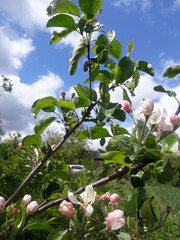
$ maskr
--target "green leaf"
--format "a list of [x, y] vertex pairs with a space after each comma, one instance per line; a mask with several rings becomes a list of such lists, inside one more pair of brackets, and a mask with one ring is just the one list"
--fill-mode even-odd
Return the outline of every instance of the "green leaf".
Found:
[[173, 170], [170, 162], [168, 161], [163, 170], [164, 171], [157, 174], [157, 179], [159, 183], [163, 184], [169, 182], [170, 182], [174, 175], [174, 170]]
[[134, 188], [143, 187], [145, 186], [145, 182], [140, 178], [136, 176], [131, 176], [131, 183]]
[[69, 29], [75, 30], [76, 29], [76, 25], [74, 20], [71, 16], [64, 14], [59, 14], [55, 16], [48, 20], [46, 27], [63, 27]]
[[79, 140], [83, 140], [89, 137], [89, 131], [88, 130], [85, 130], [81, 131], [78, 137]]
[[126, 114], [123, 110], [116, 108], [112, 115], [114, 118], [122, 122], [124, 122], [126, 118]]
[[70, 173], [62, 170], [56, 170], [52, 172], [49, 174], [49, 181], [52, 182], [53, 182], [55, 178], [58, 179], [67, 180], [65, 181], [70, 181], [71, 179], [70, 175], [68, 174]]
[[57, 118], [52, 116], [48, 116], [43, 118], [36, 124], [36, 127], [35, 125], [34, 130], [36, 134], [41, 134], [53, 121]]
[[110, 48], [108, 54], [110, 56], [112, 56], [119, 60], [120, 56], [121, 58], [122, 52], [122, 47], [121, 43], [117, 40], [113, 40], [111, 43]]
[[173, 91], [165, 90], [164, 87], [163, 87], [160, 85], [157, 86], [156, 87], [155, 85], [154, 90], [158, 92], [167, 93], [168, 95], [168, 96], [172, 97], [176, 97], [176, 93]]
[[46, 98], [39, 99], [34, 102], [32, 106], [31, 111], [35, 118], [36, 118], [36, 117], [41, 109], [42, 109], [42, 110], [46, 108], [55, 106], [55, 104], [57, 100], [54, 98], [50, 96], [48, 97], [44, 97]]
[[116, 75], [118, 72], [118, 67], [115, 62], [111, 59], [107, 59], [105, 63], [104, 64], [104, 65], [114, 72]]
[[161, 142], [161, 146], [163, 151], [168, 151], [172, 153], [177, 153], [178, 149], [178, 136], [172, 135], [167, 136], [165, 139], [164, 138]]
[[121, 240], [131, 240], [131, 238], [129, 234], [122, 232], [119, 234], [118, 235], [118, 239]]
[[90, 129], [90, 138], [93, 139], [97, 139], [101, 138], [110, 137], [110, 135], [107, 129], [102, 127], [96, 126]]
[[134, 48], [134, 40], [132, 40], [128, 45], [128, 52], [127, 56], [130, 57], [131, 57], [132, 52]]
[[69, 236], [67, 236], [69, 231], [67, 229], [65, 230], [56, 230], [51, 233], [47, 240], [66, 240], [71, 239], [67, 237]]
[[100, 83], [99, 88], [100, 88], [100, 92], [101, 100], [106, 103], [109, 103], [110, 101], [109, 86], [105, 85], [104, 83]]
[[99, 102], [98, 104], [99, 108], [99, 121], [101, 122], [110, 117], [111, 117], [117, 108], [117, 104], [113, 103], [107, 104], [103, 102]]
[[73, 55], [71, 59], [70, 60], [70, 66], [69, 71], [70, 75], [72, 75], [76, 72], [77, 68], [80, 58], [86, 54], [87, 52], [86, 39], [82, 38], [81, 38], [78, 45], [74, 48], [73, 53]]
[[123, 100], [127, 100], [128, 101], [132, 104], [131, 100], [130, 99], [126, 90], [126, 89], [123, 88]]
[[166, 69], [165, 73], [164, 73], [163, 77], [173, 78], [178, 74], [180, 74], [180, 65], [176, 65], [172, 66]]
[[28, 146], [32, 145], [37, 148], [39, 148], [41, 143], [41, 136], [38, 134], [32, 134], [34, 135], [29, 135], [23, 138], [22, 143], [24, 147], [28, 147]]
[[46, 222], [41, 222], [37, 221], [39, 222], [34, 222], [27, 225], [23, 230], [23, 232], [29, 231], [32, 230], [43, 230], [48, 232], [52, 232], [53, 230], [53, 228]]
[[69, 100], [57, 100], [56, 102], [56, 106], [70, 109], [71, 110], [75, 110], [75, 109], [73, 101]]
[[79, 5], [83, 13], [89, 15], [96, 15], [101, 8], [102, 4], [102, 0], [79, 0]]
[[152, 65], [145, 61], [140, 61], [139, 60], [138, 65], [136, 69], [144, 72], [152, 76], [154, 76], [154, 67], [153, 69]]
[[99, 35], [96, 41], [95, 45], [92, 49], [93, 51], [98, 48], [96, 47], [99, 46], [103, 47], [104, 50], [108, 45], [109, 43], [109, 41], [105, 34], [100, 34], [102, 35]]
[[80, 12], [79, 9], [72, 1], [68, 0], [53, 0], [50, 4], [48, 8], [47, 7], [47, 12], [49, 16], [51, 16], [58, 13], [66, 13], [71, 14], [77, 16], [81, 17], [80, 16]]
[[[90, 91], [89, 87], [83, 86], [81, 84], [77, 84], [77, 86], [73, 88], [76, 90], [76, 91], [79, 97], [82, 98], [86, 100], [90, 100]], [[91, 89], [91, 93], [92, 101], [96, 101], [97, 99], [97, 94], [95, 90], [93, 89]]]
[[153, 199], [153, 197], [149, 198], [147, 198], [142, 204], [139, 210], [141, 217], [146, 220], [153, 226], [157, 220], [156, 216], [153, 209], [152, 203], [151, 203]]
[[74, 104], [76, 108], [89, 107], [91, 103], [90, 100], [87, 100], [83, 98], [76, 97], [73, 99], [74, 103]]
[[116, 76], [116, 82], [117, 84], [120, 83], [122, 84], [123, 83], [133, 75], [134, 71], [134, 65], [131, 59], [130, 58], [125, 56], [126, 57], [121, 58], [118, 64], [118, 72]]
[[55, 31], [53, 31], [53, 34], [50, 41], [50, 44], [56, 43], [60, 42], [63, 38], [67, 37], [70, 33], [72, 33], [73, 30], [71, 29], [66, 28], [64, 29], [63, 30], [59, 32]]
[[130, 164], [126, 164], [124, 160], [125, 159], [125, 155], [120, 151], [112, 151], [108, 152], [101, 154], [101, 157], [105, 160], [105, 164], [112, 163], [120, 164], [121, 165], [130, 166]]

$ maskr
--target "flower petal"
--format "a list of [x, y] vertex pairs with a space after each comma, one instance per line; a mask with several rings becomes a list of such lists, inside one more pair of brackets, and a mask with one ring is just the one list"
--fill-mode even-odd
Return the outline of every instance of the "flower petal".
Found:
[[71, 202], [75, 204], [80, 204], [80, 203], [74, 195], [74, 193], [69, 191], [68, 192], [68, 197]]
[[83, 214], [87, 217], [91, 216], [93, 212], [93, 208], [90, 204], [85, 208], [85, 213]]

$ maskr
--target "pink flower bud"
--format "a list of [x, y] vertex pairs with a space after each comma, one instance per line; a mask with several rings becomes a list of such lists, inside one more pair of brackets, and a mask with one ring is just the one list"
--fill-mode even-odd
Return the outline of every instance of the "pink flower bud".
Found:
[[3, 210], [5, 207], [5, 200], [1, 195], [0, 197], [0, 210]]
[[101, 196], [101, 199], [104, 201], [109, 201], [111, 194], [108, 192], [107, 192]]
[[23, 147], [22, 143], [20, 143], [18, 144], [20, 151], [21, 149], [22, 151]]
[[39, 207], [38, 203], [35, 201], [33, 201], [28, 204], [26, 209], [28, 213], [32, 214], [33, 213], [37, 211]]
[[100, 201], [101, 198], [100, 195], [96, 195], [96, 200], [97, 202]]
[[53, 144], [51, 147], [52, 152], [56, 147], [56, 144]]
[[120, 229], [124, 226], [125, 222], [124, 216], [124, 212], [120, 210], [114, 210], [114, 211], [109, 213], [107, 217], [107, 225], [109, 229], [114, 230]]
[[71, 94], [71, 100], [75, 97], [75, 93], [73, 91]]
[[67, 200], [63, 200], [63, 203], [62, 201], [59, 207], [59, 212], [63, 215], [69, 218], [71, 218], [73, 216], [74, 212], [73, 204], [70, 202], [65, 201]]
[[19, 212], [17, 208], [15, 208], [13, 209], [13, 213], [16, 217], [17, 216]]
[[163, 123], [159, 125], [159, 130], [163, 132], [171, 132], [172, 130], [172, 126], [171, 125], [164, 122]]
[[120, 109], [122, 108], [122, 104], [118, 104], [117, 108]]
[[131, 107], [132, 109], [131, 103], [128, 101], [126, 100], [124, 101], [122, 106], [124, 111], [128, 113], [131, 112]]
[[118, 194], [116, 193], [115, 193], [110, 196], [110, 200], [112, 204], [116, 204], [119, 203], [120, 199]]
[[147, 98], [143, 100], [142, 103], [142, 113], [145, 115], [151, 115], [151, 113], [152, 113], [154, 108], [154, 104], [151, 99]]
[[23, 197], [22, 201], [25, 205], [29, 204], [31, 200], [31, 195], [27, 194]]
[[62, 91], [59, 98], [61, 100], [65, 100], [66, 92]]
[[180, 125], [180, 117], [177, 115], [173, 114], [170, 118], [170, 121], [173, 127], [176, 126]]

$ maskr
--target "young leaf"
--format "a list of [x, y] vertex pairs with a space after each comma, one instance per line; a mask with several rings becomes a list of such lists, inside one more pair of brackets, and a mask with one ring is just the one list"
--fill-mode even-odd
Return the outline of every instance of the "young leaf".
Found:
[[126, 90], [126, 89], [123, 88], [123, 100], [127, 100], [128, 101], [132, 104], [131, 100], [130, 99]]
[[100, 88], [100, 92], [101, 100], [106, 103], [109, 103], [110, 99], [109, 88], [110, 87], [102, 83], [100, 83], [99, 88]]
[[67, 37], [73, 30], [74, 29], [70, 29], [67, 28], [63, 29], [63, 30], [59, 32], [55, 31], [53, 31], [53, 34], [50, 41], [50, 44], [57, 43], [61, 41], [63, 37], [64, 38]]
[[152, 76], [154, 76], [154, 69], [151, 64], [148, 63], [144, 61], [140, 61], [139, 60], [138, 65], [136, 69], [144, 72]]
[[75, 107], [78, 108], [85, 107], [89, 107], [91, 103], [90, 100], [78, 97], [76, 97], [73, 99]]
[[40, 110], [42, 109], [42, 110], [47, 108], [50, 107], [54, 107], [57, 100], [54, 98], [50, 96], [48, 97], [44, 97], [46, 98], [39, 99], [34, 102], [32, 106], [31, 111], [34, 117], [36, 118]]
[[79, 9], [72, 1], [68, 0], [53, 0], [50, 4], [48, 8], [47, 7], [47, 12], [49, 16], [51, 16], [58, 13], [66, 13], [71, 14], [77, 16], [81, 17], [80, 16], [80, 12]]
[[127, 56], [130, 57], [131, 57], [132, 52], [134, 47], [134, 40], [132, 40], [128, 45], [128, 52]]
[[89, 15], [96, 15], [101, 8], [102, 4], [102, 0], [79, 0], [79, 5], [83, 13]]
[[110, 45], [109, 51], [108, 54], [110, 56], [112, 56], [119, 60], [120, 56], [121, 58], [122, 52], [122, 47], [121, 43], [117, 40], [113, 40]]
[[77, 68], [80, 58], [86, 54], [87, 52], [86, 40], [84, 38], [80, 38], [82, 39], [80, 40], [78, 45], [74, 48], [73, 53], [73, 55], [71, 59], [70, 60], [70, 66], [69, 71], [70, 75], [72, 75], [76, 72]]
[[118, 72], [116, 76], [116, 81], [117, 85], [119, 83], [123, 83], [133, 75], [134, 71], [134, 65], [131, 59], [130, 58], [125, 56], [126, 57], [121, 58], [118, 64]]
[[154, 210], [152, 206], [152, 203], [151, 203], [153, 199], [153, 197], [149, 198], [147, 198], [142, 204], [139, 210], [141, 217], [146, 220], [153, 226], [157, 220]]
[[36, 127], [35, 125], [34, 130], [36, 134], [41, 134], [53, 121], [57, 118], [52, 116], [48, 116], [43, 118], [36, 124]]
[[37, 148], [39, 148], [41, 143], [41, 136], [38, 134], [32, 134], [34, 135], [29, 135], [23, 138], [22, 143], [24, 147], [28, 147], [28, 146], [32, 145]]
[[46, 26], [49, 27], [63, 27], [69, 29], [75, 30], [76, 29], [76, 25], [74, 20], [71, 16], [64, 14], [60, 14], [56, 15], [50, 19], [48, 21]]
[[129, 164], [125, 163], [124, 158], [125, 160], [125, 155], [120, 151], [112, 151], [108, 152], [101, 154], [101, 157], [105, 160], [105, 164], [112, 163], [116, 163], [122, 165], [128, 166], [128, 167], [132, 164]]
[[[81, 84], [77, 84], [77, 85], [78, 86], [74, 87], [79, 97], [84, 99], [89, 100], [90, 98], [90, 91], [89, 87], [83, 86]], [[96, 101], [97, 99], [97, 94], [95, 90], [93, 89], [91, 89], [92, 99], [92, 101]]]
[[174, 65], [174, 66], [167, 68], [165, 72], [164, 73], [163, 77], [173, 78], [178, 74], [180, 74], [180, 65]]
[[74, 101], [68, 100], [64, 101], [66, 100], [57, 100], [56, 102], [56, 106], [66, 108], [71, 110], [75, 110], [75, 108], [73, 102]]
[[176, 93], [173, 91], [163, 89], [165, 88], [160, 85], [157, 86], [156, 87], [155, 85], [154, 90], [158, 92], [167, 93], [168, 95], [168, 96], [172, 97], [176, 97]]

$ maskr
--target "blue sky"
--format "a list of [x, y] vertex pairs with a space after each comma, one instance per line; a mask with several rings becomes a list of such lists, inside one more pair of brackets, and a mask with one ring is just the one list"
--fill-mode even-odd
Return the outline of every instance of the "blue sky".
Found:
[[[18, 131], [22, 134], [32, 134], [34, 126], [36, 122], [31, 115], [30, 108], [33, 102], [38, 98], [50, 95], [57, 97], [62, 90], [66, 91], [68, 97], [73, 90], [72, 87], [79, 82], [83, 82], [87, 77], [82, 70], [83, 61], [80, 62], [77, 73], [72, 77], [68, 74], [69, 62], [73, 48], [77, 43], [78, 37], [74, 35], [69, 37], [58, 44], [49, 46], [49, 42], [52, 30], [45, 27], [48, 18], [46, 14], [46, 9], [51, 1], [47, 0], [0, 0], [0, 73], [10, 77], [14, 82], [13, 90], [11, 94], [0, 91], [0, 117], [2, 120], [2, 126], [6, 134]], [[137, 97], [133, 99], [134, 107], [138, 108], [141, 99], [147, 97], [153, 98], [156, 102], [158, 107], [166, 107], [169, 114], [171, 114], [175, 111], [177, 106], [176, 102], [164, 95], [153, 92], [153, 86], [161, 84], [178, 92], [179, 88], [178, 79], [170, 80], [162, 78], [163, 72], [168, 65], [180, 64], [180, 0], [104, 0], [101, 14], [99, 18], [100, 24], [104, 24], [104, 31], [115, 30], [117, 39], [122, 43], [123, 49], [123, 55], [127, 55], [127, 46], [130, 41], [134, 39], [135, 44], [132, 58], [136, 60], [146, 60], [154, 66], [155, 70], [155, 78], [142, 74], [140, 85], [136, 92]], [[116, 91], [112, 96], [112, 100], [122, 102], [121, 91]]]

